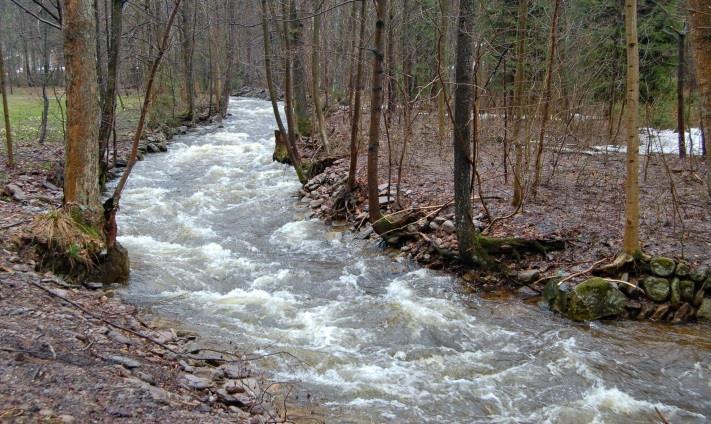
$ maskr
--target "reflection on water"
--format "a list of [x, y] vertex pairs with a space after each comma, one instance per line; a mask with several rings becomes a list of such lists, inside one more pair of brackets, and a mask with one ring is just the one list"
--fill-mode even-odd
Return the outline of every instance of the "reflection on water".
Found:
[[224, 128], [202, 129], [177, 138], [169, 153], [150, 156], [136, 166], [126, 191], [119, 221], [122, 243], [130, 250], [133, 269], [132, 283], [124, 295], [135, 302], [146, 304], [171, 297], [172, 301], [154, 308], [156, 312], [176, 317], [220, 339], [232, 341], [251, 351], [288, 351], [310, 366], [271, 362], [275, 379], [300, 382], [325, 407], [328, 422], [656, 422], [655, 406], [673, 423], [706, 422], [711, 413], [711, 334], [709, 325], [672, 327], [628, 322], [574, 325], [527, 303], [507, 298], [484, 299], [462, 292], [451, 278], [382, 256], [375, 246], [332, 232], [317, 220], [305, 220], [293, 196], [299, 186], [291, 168], [271, 162], [274, 122], [268, 102], [233, 98]]

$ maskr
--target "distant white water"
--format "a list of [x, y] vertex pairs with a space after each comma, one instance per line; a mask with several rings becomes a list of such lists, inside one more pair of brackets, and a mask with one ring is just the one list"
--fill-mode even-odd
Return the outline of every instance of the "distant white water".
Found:
[[461, 291], [453, 278], [385, 257], [376, 246], [333, 231], [317, 220], [303, 220], [304, 211], [292, 195], [300, 188], [291, 168], [271, 162], [274, 121], [268, 102], [233, 98], [224, 128], [210, 127], [176, 138], [168, 153], [151, 155], [137, 165], [127, 187], [119, 217], [120, 240], [130, 252], [133, 269], [132, 282], [123, 294], [136, 303], [153, 306], [154, 313], [181, 320], [217, 340], [257, 352], [288, 351], [310, 365], [278, 360], [263, 363], [277, 380], [294, 382], [326, 409], [328, 423], [394, 422], [399, 423], [539, 423], [655, 423], [657, 406], [672, 423], [705, 423], [711, 416], [711, 326], [668, 327], [629, 322], [573, 324], [535, 306], [513, 299], [487, 300]]
[[[640, 130], [640, 146], [639, 150], [640, 154], [645, 155], [650, 153], [679, 154], [679, 132], [672, 130], [662, 130], [651, 128], [645, 128]], [[701, 132], [700, 128], [692, 128], [685, 132], [685, 150], [688, 155], [692, 155], [701, 156], [703, 151]], [[602, 145], [593, 147], [594, 152], [626, 152], [626, 145]]]

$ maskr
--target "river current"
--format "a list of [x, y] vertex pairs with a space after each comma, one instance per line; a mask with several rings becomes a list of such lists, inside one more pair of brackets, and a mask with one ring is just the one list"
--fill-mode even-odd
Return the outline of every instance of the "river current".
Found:
[[518, 299], [486, 299], [464, 292], [453, 278], [387, 256], [372, 242], [357, 240], [316, 220], [304, 219], [305, 207], [294, 197], [299, 185], [292, 168], [272, 162], [274, 118], [269, 102], [233, 97], [224, 127], [205, 127], [175, 138], [169, 153], [150, 155], [135, 167], [122, 200], [119, 241], [129, 250], [132, 263], [131, 285], [122, 294], [135, 304], [152, 305], [153, 313], [181, 321], [226, 344], [231, 343], [248, 352], [288, 351], [304, 363], [274, 359], [266, 365], [274, 380], [294, 382], [318, 402], [328, 423], [398, 422], [469, 423], [477, 422], [634, 423], [658, 422], [655, 407], [672, 423], [702, 423], [711, 420], [711, 327], [707, 325], [674, 326], [629, 322], [574, 324]]

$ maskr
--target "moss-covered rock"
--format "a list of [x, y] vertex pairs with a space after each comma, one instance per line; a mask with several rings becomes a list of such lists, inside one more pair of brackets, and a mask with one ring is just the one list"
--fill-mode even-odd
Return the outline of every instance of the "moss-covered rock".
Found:
[[674, 273], [676, 266], [675, 262], [672, 259], [664, 257], [656, 257], [651, 260], [650, 264], [650, 268], [653, 274], [660, 277], [666, 277], [670, 276]]
[[545, 301], [551, 310], [561, 313], [564, 313], [567, 308], [568, 297], [571, 287], [568, 283], [559, 284], [561, 278], [554, 278], [549, 280], [544, 289], [543, 296]]
[[587, 280], [573, 288], [568, 297], [566, 316], [576, 321], [582, 321], [595, 320], [607, 317], [612, 317], [623, 313], [627, 299], [623, 293], [603, 278], [596, 277]]
[[696, 313], [696, 318], [700, 320], [706, 320], [711, 321], [711, 298], [704, 298]]
[[695, 282], [700, 283], [704, 281], [708, 276], [709, 272], [708, 268], [704, 267], [700, 267], [692, 270], [689, 275], [690, 279]]
[[680, 296], [681, 300], [685, 302], [689, 302], [693, 301], [694, 296], [695, 284], [692, 280], [680, 280], [679, 285]]
[[677, 277], [684, 278], [689, 277], [691, 270], [690, 266], [686, 263], [684, 262], [680, 262], [676, 265], [675, 274]]
[[670, 292], [670, 284], [668, 280], [664, 278], [650, 276], [645, 279], [643, 283], [643, 287], [645, 292], [649, 298], [656, 302], [662, 302], [666, 300], [669, 296]]
[[673, 278], [670, 285], [670, 291], [671, 295], [670, 300], [671, 305], [675, 307], [679, 306], [681, 303], [680, 280], [677, 278]]

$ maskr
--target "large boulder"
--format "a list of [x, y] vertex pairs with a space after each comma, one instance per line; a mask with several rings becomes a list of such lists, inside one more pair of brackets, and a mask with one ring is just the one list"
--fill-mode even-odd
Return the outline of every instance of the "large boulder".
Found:
[[666, 300], [669, 296], [670, 292], [670, 284], [667, 279], [658, 277], [650, 276], [645, 279], [643, 283], [644, 290], [649, 298], [656, 302], [662, 302]]
[[674, 273], [676, 266], [675, 262], [672, 259], [664, 257], [656, 257], [651, 260], [650, 265], [651, 270], [654, 275], [661, 277], [666, 277], [670, 276]]
[[593, 277], [574, 287], [568, 295], [566, 316], [576, 321], [587, 321], [616, 316], [620, 314], [624, 311], [627, 298], [619, 289], [603, 278]]
[[696, 313], [696, 318], [700, 320], [706, 320], [711, 321], [711, 298], [704, 298]]
[[704, 267], [700, 267], [700, 268], [693, 269], [690, 273], [690, 279], [698, 283], [704, 282], [708, 275], [708, 268]]

